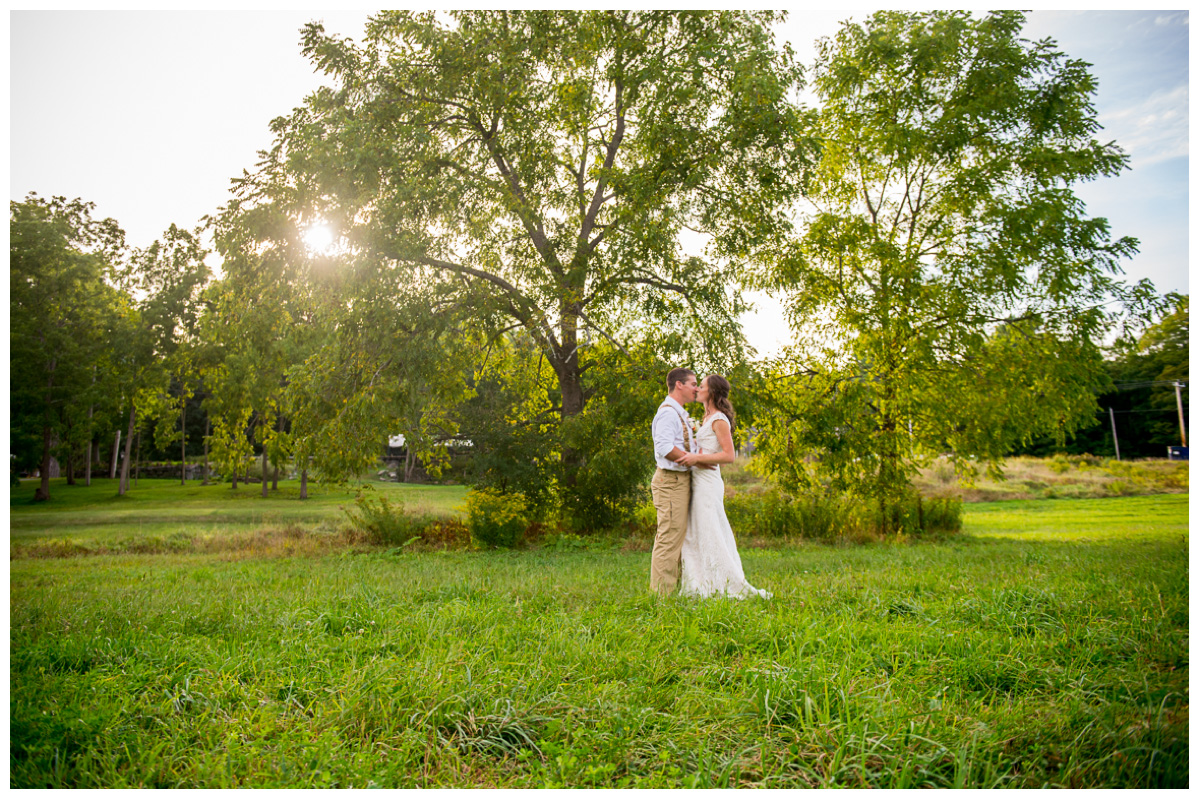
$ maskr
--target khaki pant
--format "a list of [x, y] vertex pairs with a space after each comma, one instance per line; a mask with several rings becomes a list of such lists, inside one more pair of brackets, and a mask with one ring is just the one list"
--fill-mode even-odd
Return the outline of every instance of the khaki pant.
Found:
[[651, 483], [653, 501], [657, 514], [657, 529], [652, 553], [650, 586], [653, 591], [664, 597], [675, 589], [680, 579], [680, 554], [687, 530], [691, 495], [691, 473], [658, 468]]

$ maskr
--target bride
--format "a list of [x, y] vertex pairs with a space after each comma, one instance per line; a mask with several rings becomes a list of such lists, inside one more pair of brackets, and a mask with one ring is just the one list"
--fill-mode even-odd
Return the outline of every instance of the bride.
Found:
[[[771, 593], [751, 586], [746, 580], [732, 531], [724, 509], [724, 485], [718, 465], [713, 469], [692, 470], [692, 492], [687, 531], [681, 552], [682, 570], [680, 594], [704, 597], [716, 594], [726, 594], [733, 597], [771, 597]], [[731, 463], [736, 458], [731, 435], [735, 414], [729, 400], [730, 384], [723, 376], [710, 375], [701, 382], [696, 399], [704, 404], [705, 418], [694, 439], [701, 451], [684, 455], [678, 463], [685, 465]]]

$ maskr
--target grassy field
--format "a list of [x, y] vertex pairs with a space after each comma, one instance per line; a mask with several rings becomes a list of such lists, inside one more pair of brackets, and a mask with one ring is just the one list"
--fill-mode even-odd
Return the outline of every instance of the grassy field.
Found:
[[914, 485], [926, 497], [956, 497], [967, 502], [1024, 499], [1088, 498], [1186, 492], [1189, 486], [1189, 466], [1187, 461], [1171, 461], [1164, 459], [1118, 460], [1086, 455], [1060, 455], [1049, 458], [1014, 457], [1003, 462], [1003, 480], [995, 480], [982, 473], [967, 486], [960, 482], [951, 463], [945, 459], [938, 459], [915, 476]]
[[259, 484], [242, 485], [235, 492], [227, 483], [203, 486], [194, 481], [182, 486], [174, 479], [144, 479], [124, 497], [116, 495], [116, 480], [98, 479], [89, 487], [68, 487], [63, 480], [52, 481], [50, 503], [33, 503], [36, 480], [27, 480], [10, 495], [10, 556], [65, 555], [115, 551], [169, 552], [185, 539], [188, 550], [196, 549], [192, 542], [211, 543], [216, 550], [227, 550], [223, 542], [243, 542], [266, 531], [298, 531], [336, 541], [336, 532], [347, 520], [341, 508], [353, 506], [355, 492], [363, 490], [403, 502], [408, 512], [453, 516], [465, 500], [466, 486], [412, 485], [374, 481], [345, 488], [309, 486], [309, 499], [299, 500], [299, 481], [280, 481], [279, 488], [264, 499]]
[[[127, 536], [166, 537], [204, 525], [212, 537], [249, 535], [265, 524], [334, 531], [349, 495], [331, 493], [308, 505], [286, 497], [262, 502], [253, 486], [237, 502], [211, 503], [227, 486], [157, 504], [148, 491], [115, 502], [102, 487], [86, 510], [61, 487], [59, 505], [32, 507], [19, 491], [12, 496], [10, 768], [12, 787], [1040, 787], [1185, 787], [1188, 774], [1188, 500], [1186, 494], [969, 504], [962, 536], [911, 545], [789, 546], [743, 552], [748, 578], [776, 594], [770, 602], [655, 600], [647, 593], [648, 556], [611, 542], [586, 548], [505, 553], [335, 549], [265, 558], [256, 550], [31, 558], [36, 541], [118, 541]], [[388, 486], [414, 507], [449, 511], [461, 501], [461, 488]]]

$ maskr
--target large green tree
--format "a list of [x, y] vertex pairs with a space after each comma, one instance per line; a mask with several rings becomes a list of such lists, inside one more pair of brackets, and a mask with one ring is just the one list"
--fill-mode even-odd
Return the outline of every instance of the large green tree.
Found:
[[267, 461], [271, 447], [277, 443], [286, 372], [293, 362], [304, 357], [288, 344], [303, 327], [297, 324], [295, 293], [273, 260], [258, 258], [251, 254], [248, 261], [241, 260], [242, 253], [226, 250], [222, 233], [217, 234], [217, 245], [225, 257], [223, 280], [213, 284], [206, 294], [206, 309], [198, 324], [203, 344], [203, 381], [210, 394], [204, 405], [214, 427], [209, 441], [221, 472], [231, 479], [236, 490], [238, 475], [247, 476], [257, 442], [262, 456], [262, 492], [267, 493]]
[[1115, 144], [1101, 142], [1092, 99], [1096, 84], [1085, 63], [1067, 57], [1051, 42], [1022, 40], [1023, 15], [1008, 11], [976, 16], [966, 12], [886, 13], [843, 26], [833, 38], [820, 41], [811, 83], [820, 101], [816, 126], [822, 153], [807, 190], [804, 233], [771, 256], [764, 285], [785, 292], [797, 341], [775, 375], [781, 414], [767, 421], [759, 445], [765, 465], [794, 487], [820, 485], [878, 500], [886, 527], [914, 472], [932, 454], [950, 450], [967, 472], [977, 460], [993, 465], [1017, 443], [1041, 432], [1068, 433], [1095, 413], [1094, 391], [1105, 381], [1098, 344], [1124, 306], [1141, 307], [1153, 297], [1152, 286], [1123, 284], [1119, 262], [1136, 251], [1135, 240], [1111, 238], [1106, 220], [1088, 216], [1072, 185], [1124, 170], [1128, 159]]
[[125, 249], [124, 233], [113, 219], [93, 219], [94, 204], [57, 197], [47, 200], [31, 193], [24, 202], [10, 202], [10, 446], [16, 455], [33, 448], [42, 479], [34, 500], [49, 500], [50, 461], [53, 448], [64, 439], [91, 442], [90, 431], [79, 437], [79, 427], [90, 426], [93, 418], [85, 412], [99, 390], [94, 368], [108, 346], [108, 324], [121, 302], [108, 280]]
[[114, 321], [112, 337], [114, 371], [116, 392], [128, 410], [127, 427], [118, 493], [123, 494], [129, 490], [129, 473], [134, 458], [133, 441], [145, 420], [169, 416], [173, 422], [176, 404], [169, 394], [172, 378], [190, 377], [192, 370], [188, 349], [193, 346], [201, 290], [208, 276], [204, 250], [197, 235], [171, 225], [161, 238], [145, 248], [135, 250], [114, 276], [126, 299]]
[[[413, 280], [447, 286], [493, 330], [523, 328], [556, 376], [552, 404], [562, 420], [581, 414], [587, 402], [584, 375], [602, 353], [617, 353], [628, 336], [646, 336], [648, 325], [665, 332], [688, 330], [715, 350], [737, 349], [742, 342], [736, 319], [742, 307], [736, 287], [741, 256], [787, 225], [779, 210], [798, 193], [804, 150], [798, 109], [791, 101], [801, 75], [788, 50], [776, 47], [771, 30], [776, 14], [754, 12], [489, 12], [440, 13], [384, 12], [372, 18], [360, 43], [331, 37], [316, 23], [303, 31], [304, 51], [333, 82], [273, 126], [277, 139], [254, 173], [241, 180], [227, 214], [272, 202], [301, 224], [326, 219], [348, 249], [376, 259]], [[680, 246], [683, 230], [696, 230], [707, 247], [703, 257]], [[563, 462], [577, 464], [579, 456], [566, 446]], [[602, 341], [618, 346], [602, 351], [589, 346]]]
[[419, 451], [428, 463], [437, 451], [433, 442], [445, 412], [465, 389], [460, 355], [471, 346], [457, 324], [457, 303], [435, 285], [418, 282], [366, 252], [317, 246], [280, 198], [261, 198], [254, 205], [233, 204], [213, 220], [216, 245], [223, 257], [224, 278], [210, 292], [212, 310], [206, 317], [206, 338], [213, 347], [210, 406], [216, 416], [218, 457], [232, 467], [247, 456], [244, 429], [253, 414], [264, 461], [293, 458], [301, 476], [301, 496], [305, 497], [309, 470], [322, 480], [345, 481], [374, 466], [391, 436], [403, 433], [411, 451]]
[[[202, 309], [200, 297], [211, 273], [204, 260], [208, 254], [201, 242], [198, 232], [187, 231], [172, 224], [162, 236], [146, 248], [135, 252], [122, 278], [130, 293], [138, 298], [139, 319], [142, 329], [137, 335], [145, 338], [150, 350], [148, 359], [159, 379], [150, 388], [155, 405], [160, 411], [156, 420], [155, 444], [161, 449], [176, 441], [181, 441], [181, 483], [186, 481], [186, 404], [199, 381], [197, 354], [198, 319]], [[169, 393], [170, 386], [178, 387], [178, 395], [172, 398]]]
[[394, 271], [374, 269], [378, 264], [346, 262], [337, 265], [346, 273], [359, 271], [371, 274], [344, 275], [338, 286], [326, 284], [314, 313], [318, 334], [304, 359], [291, 364], [285, 398], [294, 412], [291, 435], [298, 462], [312, 466], [319, 477], [337, 482], [349, 479], [375, 466], [392, 436], [402, 434], [411, 457], [420, 457], [430, 472], [444, 449], [440, 443], [456, 434], [457, 424], [446, 415], [467, 392], [465, 377], [478, 338], [465, 335], [452, 312], [430, 295], [429, 287], [407, 284]]

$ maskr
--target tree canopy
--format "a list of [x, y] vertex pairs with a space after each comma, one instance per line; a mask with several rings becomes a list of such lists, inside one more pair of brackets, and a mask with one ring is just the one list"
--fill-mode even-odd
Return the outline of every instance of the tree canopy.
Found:
[[11, 390], [10, 453], [36, 448], [42, 482], [34, 499], [49, 500], [49, 465], [53, 447], [67, 437], [67, 431], [79, 422], [84, 411], [97, 398], [96, 369], [104, 359], [108, 332], [115, 316], [121, 312], [122, 300], [110, 284], [113, 271], [125, 248], [124, 233], [113, 219], [93, 219], [94, 204], [57, 197], [48, 200], [31, 193], [23, 202], [10, 202], [10, 362]]
[[[1111, 237], [1106, 220], [1088, 216], [1072, 185], [1126, 169], [1128, 159], [1115, 144], [1096, 140], [1099, 127], [1091, 101], [1096, 85], [1085, 64], [1058, 51], [1052, 41], [1029, 42], [1019, 38], [1024, 16], [1013, 11], [976, 16], [966, 12], [888, 13], [844, 25], [835, 37], [820, 41], [811, 82], [820, 102], [815, 123], [822, 153], [806, 189], [807, 208], [801, 233], [771, 255], [762, 285], [786, 292], [797, 343], [777, 371], [782, 413], [763, 438], [765, 459], [794, 485], [828, 485], [888, 502], [906, 492], [911, 472], [933, 454], [951, 451], [968, 473], [975, 458], [993, 465], [1015, 445], [1040, 431], [1071, 432], [1095, 411], [1094, 393], [1104, 382], [1099, 342], [1126, 308], [1145, 308], [1154, 295], [1148, 282], [1130, 287], [1121, 280], [1120, 261], [1136, 251], [1136, 240]], [[809, 465], [797, 460], [804, 451], [818, 458]]]
[[[630, 326], [658, 325], [678, 331], [692, 324], [715, 347], [738, 347], [736, 265], [726, 258], [782, 224], [780, 206], [797, 193], [802, 149], [796, 108], [788, 101], [800, 74], [789, 53], [773, 46], [770, 14], [723, 12], [455, 12], [449, 15], [384, 12], [371, 19], [361, 44], [328, 36], [318, 23], [304, 29], [304, 51], [336, 84], [318, 91], [289, 116], [273, 122], [276, 144], [241, 185], [234, 209], [271, 197], [299, 220], [328, 219], [348, 247], [370, 253], [419, 280], [443, 282], [495, 328], [521, 327], [530, 335], [559, 378], [561, 415], [577, 415], [585, 405], [581, 376], [588, 368], [590, 342], [620, 343]], [[686, 228], [710, 237], [710, 257], [685, 252], [678, 239]]]

